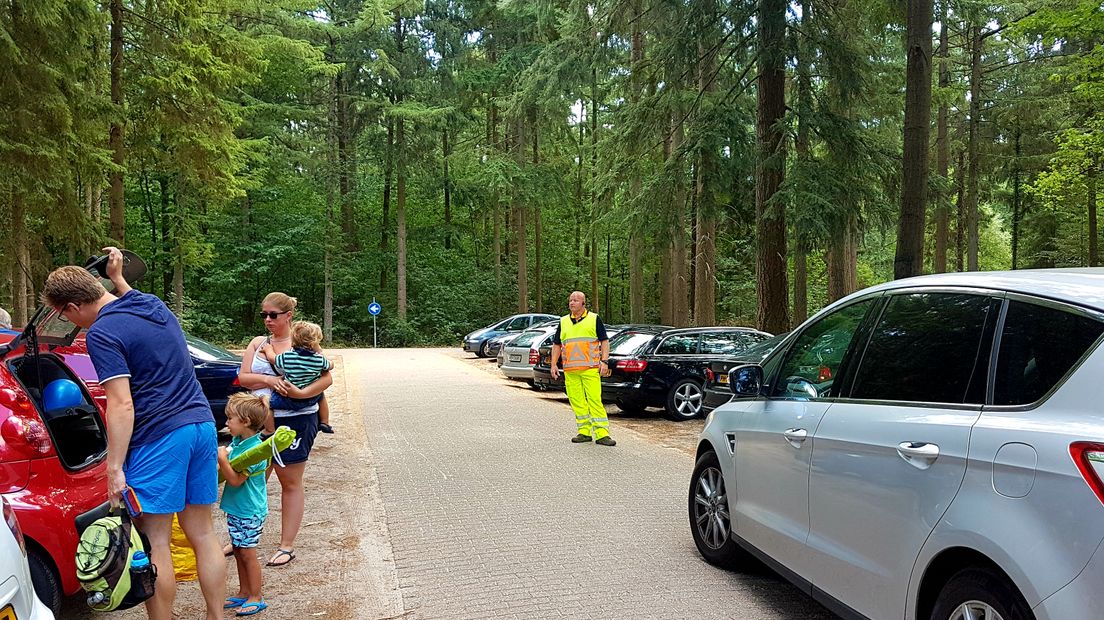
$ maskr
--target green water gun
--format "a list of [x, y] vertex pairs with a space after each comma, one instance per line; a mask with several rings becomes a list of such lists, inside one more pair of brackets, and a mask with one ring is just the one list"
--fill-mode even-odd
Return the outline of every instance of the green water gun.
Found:
[[[235, 456], [230, 462], [231, 469], [241, 472], [270, 458], [289, 447], [293, 442], [296, 436], [296, 432], [288, 427], [282, 426], [276, 429], [275, 433], [256, 445]], [[225, 481], [220, 471], [218, 479], [220, 483]]]

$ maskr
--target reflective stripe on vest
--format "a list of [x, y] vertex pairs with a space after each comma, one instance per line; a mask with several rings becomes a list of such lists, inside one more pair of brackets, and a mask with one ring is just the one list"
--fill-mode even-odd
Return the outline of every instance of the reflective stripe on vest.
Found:
[[563, 349], [562, 359], [564, 371], [573, 371], [598, 368], [601, 357], [601, 348], [597, 336], [597, 315], [589, 312], [576, 323], [572, 322], [570, 314], [561, 318], [560, 327], [560, 337]]

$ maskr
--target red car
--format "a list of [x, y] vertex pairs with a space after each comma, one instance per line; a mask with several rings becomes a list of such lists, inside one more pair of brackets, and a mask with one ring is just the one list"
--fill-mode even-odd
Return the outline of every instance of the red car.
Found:
[[[81, 590], [76, 578], [75, 555], [78, 539], [76, 518], [102, 511], [107, 496], [106, 467], [107, 436], [104, 421], [105, 396], [99, 385], [83, 342], [72, 342], [80, 328], [60, 318], [52, 308], [40, 308], [20, 335], [0, 334], [0, 493], [11, 504], [25, 536], [32, 579], [38, 597], [57, 614], [63, 597]], [[56, 379], [73, 380], [81, 390], [82, 401], [78, 406], [47, 412], [42, 404], [43, 388]], [[146, 271], [136, 256], [124, 267], [128, 280], [134, 281]], [[103, 281], [108, 290], [114, 290], [110, 282]], [[97, 263], [88, 268], [97, 274]]]

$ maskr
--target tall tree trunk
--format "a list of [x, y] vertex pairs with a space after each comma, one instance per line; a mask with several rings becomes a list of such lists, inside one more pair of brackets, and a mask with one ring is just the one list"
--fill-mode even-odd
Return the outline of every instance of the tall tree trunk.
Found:
[[160, 219], [161, 223], [160, 238], [160, 250], [165, 262], [165, 267], [161, 270], [162, 280], [162, 298], [169, 299], [172, 288], [172, 270], [168, 267], [172, 261], [172, 221], [173, 215], [172, 210], [169, 183], [168, 178], [163, 174], [158, 177], [160, 196]]
[[[597, 240], [595, 226], [595, 221], [598, 215], [598, 195], [596, 187], [591, 189], [591, 218], [589, 230], [590, 244], [590, 252], [591, 284], [590, 307], [597, 310], [600, 306], [597, 260]], [[592, 69], [591, 84], [591, 128], [590, 139], [591, 143], [592, 183], [594, 183], [598, 173], [598, 154], [597, 150], [598, 130], [598, 109], [599, 103], [597, 73], [597, 69]]]
[[1020, 235], [1020, 226], [1022, 218], [1021, 169], [1020, 159], [1022, 152], [1021, 130], [1018, 125], [1015, 130], [1014, 145], [1013, 180], [1013, 214], [1011, 247], [1012, 257], [1012, 270], [1018, 269], [1018, 250]]
[[757, 115], [756, 215], [757, 229], [756, 267], [757, 311], [757, 322], [760, 329], [773, 333], [780, 333], [789, 330], [789, 317], [786, 254], [786, 230], [784, 208], [771, 204], [782, 183], [785, 158], [782, 130], [779, 124], [785, 113], [785, 23], [788, 4], [785, 0], [760, 0], [758, 13], [759, 65]]
[[840, 232], [833, 237], [826, 255], [826, 265], [828, 277], [828, 301], [833, 302], [857, 290], [857, 265], [858, 225], [856, 213], [851, 211], [845, 218]]
[[955, 174], [956, 178], [956, 265], [958, 272], [965, 271], [966, 263], [965, 259], [966, 237], [966, 220], [965, 179], [966, 175], [965, 158], [965, 150], [959, 150]]
[[808, 277], [808, 253], [802, 242], [798, 239], [795, 243], [793, 259], [793, 268], [794, 276], [793, 295], [794, 307], [793, 326], [795, 327], [805, 321], [808, 316], [808, 291], [807, 287]]
[[971, 42], [971, 58], [969, 118], [968, 162], [966, 198], [967, 246], [967, 270], [976, 272], [979, 268], [978, 257], [979, 214], [978, 209], [979, 163], [979, 140], [981, 99], [981, 60], [983, 40], [980, 27], [970, 26]]
[[[717, 232], [717, 207], [712, 189], [715, 170], [713, 144], [707, 143], [700, 149], [697, 169], [695, 193], [697, 209], [696, 236], [696, 247], [693, 255], [694, 265], [694, 321], [696, 325], [713, 325], [716, 321], [715, 271], [716, 267], [716, 252], [715, 239]], [[717, 87], [714, 78], [715, 54], [709, 51], [704, 41], [698, 43], [698, 54], [702, 60], [699, 64], [699, 89], [703, 97], [710, 98]], [[707, 26], [712, 34], [712, 18]]]
[[933, 18], [932, 0], [907, 0], [907, 62], [904, 124], [903, 179], [900, 218], [894, 267], [894, 278], [901, 278], [918, 275], [923, 272], [925, 222], [928, 187], [931, 86], [931, 29]]
[[451, 196], [451, 182], [449, 172], [450, 147], [449, 142], [449, 131], [447, 126], [442, 133], [442, 150], [443, 172], [444, 181], [443, 184], [443, 195], [445, 224], [444, 245], [446, 250], [451, 249], [452, 231]]
[[12, 310], [13, 326], [23, 326], [29, 321], [27, 299], [29, 264], [27, 260], [27, 246], [26, 217], [23, 195], [17, 191], [13, 191], [11, 195], [11, 226], [9, 231], [11, 242], [13, 262], [13, 305]]
[[394, 119], [387, 118], [387, 143], [385, 153], [383, 188], [379, 249], [380, 263], [379, 288], [381, 292], [387, 288], [387, 274], [389, 270], [384, 258], [387, 252], [388, 244], [388, 235], [390, 212], [394, 155]]
[[355, 141], [348, 113], [349, 105], [346, 78], [346, 69], [342, 68], [335, 76], [333, 80], [334, 96], [335, 130], [337, 146], [337, 160], [338, 182], [341, 216], [341, 231], [346, 252], [353, 252], [357, 250], [356, 230], [354, 217], [352, 185], [353, 181], [351, 149], [355, 148]]
[[110, 146], [114, 167], [110, 175], [110, 223], [109, 237], [121, 247], [125, 247], [124, 172], [125, 158], [124, 143], [125, 123], [124, 98], [122, 80], [123, 58], [123, 0], [111, 0], [110, 8], [111, 18], [111, 32], [110, 87], [113, 112], [110, 127]]
[[1090, 267], [1095, 267], [1099, 265], [1098, 252], [1097, 194], [1097, 168], [1095, 155], [1092, 155], [1086, 174], [1086, 183], [1088, 218], [1088, 259]]
[[[644, 317], [643, 231], [642, 218], [638, 213], [634, 213], [630, 221], [629, 246], [629, 273], [630, 323], [644, 323]], [[640, 101], [640, 69], [644, 56], [643, 35], [640, 23], [643, 17], [642, 0], [633, 0], [633, 18], [631, 38], [630, 75], [630, 87], [629, 100], [632, 105]], [[633, 199], [637, 199], [641, 193], [641, 184], [639, 176], [634, 174], [631, 179], [630, 194]]]
[[182, 206], [178, 202], [177, 211], [172, 220], [173, 232], [173, 311], [179, 317], [183, 316], [184, 302], [184, 258], [183, 221]]
[[397, 315], [400, 320], [405, 321], [407, 314], [407, 261], [406, 200], [405, 155], [405, 133], [404, 120], [400, 117], [397, 121], [396, 136], [397, 152], [396, 157], [397, 199], [396, 209], [397, 243], [396, 249], [397, 257], [397, 268], [396, 272], [397, 286]]
[[[526, 208], [521, 199], [521, 188], [519, 183], [514, 183], [512, 198], [512, 210], [514, 222], [514, 232], [515, 246], [517, 250], [517, 278], [518, 290], [517, 311], [521, 313], [529, 311], [528, 289], [527, 236]], [[519, 112], [513, 120], [514, 135], [511, 146], [513, 150], [514, 159], [519, 168], [523, 167], [525, 163], [525, 116]]]
[[[949, 197], [946, 190], [949, 170], [949, 129], [948, 124], [949, 110], [945, 93], [941, 93], [937, 116], [936, 161], [936, 167], [941, 183], [936, 202], [935, 248], [933, 260], [933, 272], [942, 273], [947, 271], [948, 230], [949, 226]], [[947, 0], [941, 0], [939, 71], [939, 86], [942, 92], [949, 87], [950, 81], [949, 60], [948, 19]]]
[[[535, 289], [535, 312], [544, 312], [543, 299], [543, 264], [542, 260], [543, 244], [542, 216], [540, 203], [536, 203], [533, 208], [534, 221], [535, 267], [534, 279]], [[531, 116], [530, 130], [531, 130], [533, 150], [532, 155], [532, 161], [534, 169], [539, 171], [540, 162], [539, 151], [539, 119], [537, 111], [533, 108]]]
[[[673, 241], [671, 245], [672, 259], [672, 304], [674, 327], [689, 326], [689, 307], [687, 233], [687, 184], [680, 172], [675, 185], [672, 202], [675, 213], [672, 232]], [[675, 119], [674, 137], [672, 143], [672, 159], [681, 159], [680, 151], [684, 140], [684, 128], [681, 119]], [[681, 116], [676, 112], [676, 116]]]
[[[795, 148], [798, 165], [802, 170], [799, 182], [807, 175], [812, 159], [810, 141], [810, 126], [813, 109], [810, 67], [811, 44], [806, 37], [799, 37], [797, 52], [797, 101], [798, 123]], [[794, 278], [793, 287], [794, 310], [792, 324], [796, 327], [808, 317], [808, 245], [803, 230], [799, 230], [798, 222], [794, 222], [795, 239], [794, 244], [793, 269]], [[802, 29], [808, 31], [813, 27], [812, 18], [813, 7], [811, 0], [804, 0], [801, 4], [801, 21]], [[807, 191], [804, 187], [798, 187], [798, 196]]]

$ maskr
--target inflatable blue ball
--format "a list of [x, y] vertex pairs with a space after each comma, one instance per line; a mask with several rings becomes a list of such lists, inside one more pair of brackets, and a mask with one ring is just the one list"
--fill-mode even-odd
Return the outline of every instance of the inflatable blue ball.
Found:
[[51, 412], [76, 407], [83, 403], [83, 395], [76, 383], [68, 379], [58, 379], [48, 383], [43, 392], [43, 407], [46, 412]]

